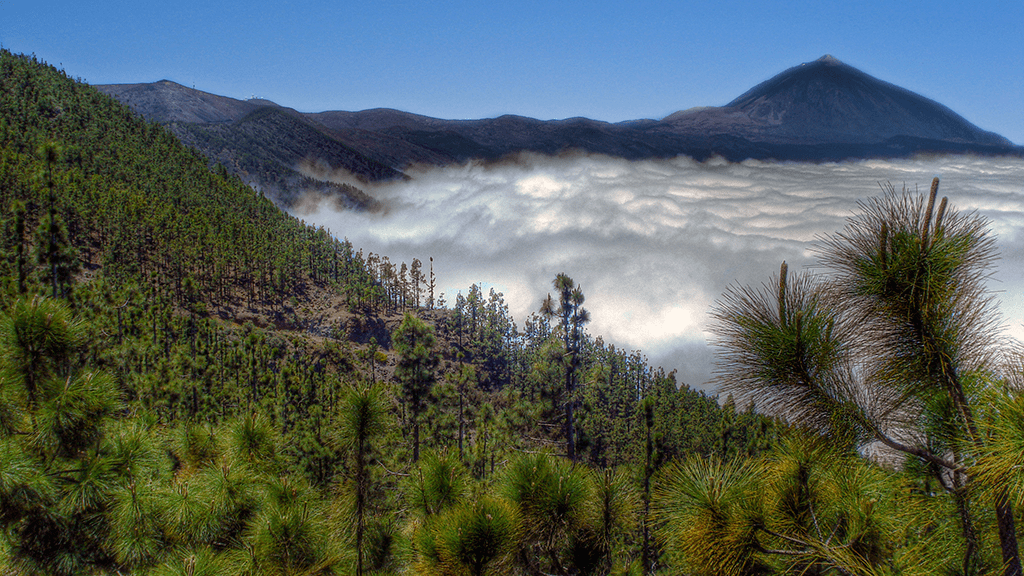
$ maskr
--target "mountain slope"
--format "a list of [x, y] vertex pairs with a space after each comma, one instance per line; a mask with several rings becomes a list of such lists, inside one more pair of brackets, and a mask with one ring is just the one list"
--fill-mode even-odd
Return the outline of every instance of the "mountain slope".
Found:
[[[377, 209], [378, 203], [354, 186], [330, 181], [327, 177], [336, 170], [359, 175], [370, 181], [401, 177], [401, 173], [382, 163], [359, 154], [325, 131], [323, 127], [310, 122], [300, 115], [282, 108], [261, 107], [233, 122], [215, 123], [170, 122], [167, 127], [185, 143], [201, 151], [212, 161], [219, 162], [252, 186], [262, 191], [287, 208], [309, 191], [331, 195], [342, 200], [345, 206], [356, 209]], [[307, 170], [312, 166], [319, 167], [314, 171]]]
[[[167, 81], [146, 85], [99, 86], [100, 90], [119, 98], [148, 119], [172, 124], [174, 131], [209, 157], [221, 159], [240, 175], [294, 172], [296, 159], [312, 159], [369, 181], [400, 177], [400, 171], [413, 164], [443, 165], [477, 159], [492, 160], [523, 151], [552, 154], [575, 150], [632, 159], [687, 155], [701, 161], [716, 154], [734, 162], [748, 158], [817, 161], [872, 157], [900, 157], [922, 152], [1023, 155], [1024, 149], [993, 133], [981, 130], [943, 105], [855, 69], [830, 56], [788, 69], [756, 86], [724, 106], [688, 109], [659, 120], [638, 120], [614, 124], [583, 118], [545, 121], [512, 115], [476, 120], [445, 120], [389, 109], [375, 109], [358, 112], [333, 111], [303, 114], [272, 104], [234, 100], [195, 91]], [[288, 127], [281, 123], [261, 136], [251, 126], [243, 128], [249, 114], [268, 108], [295, 120]], [[201, 143], [200, 134], [217, 135], [216, 146]], [[278, 186], [288, 177], [253, 183]], [[357, 199], [347, 203], [357, 208], [371, 205]], [[246, 164], [238, 158], [256, 159], [258, 164]]]
[[[237, 100], [192, 89], [166, 80], [150, 84], [96, 85], [96, 89], [119, 100], [147, 119], [164, 124], [184, 142], [203, 153], [212, 162], [220, 163], [253, 187], [265, 192], [286, 209], [310, 192], [331, 196], [349, 209], [376, 210], [380, 204], [354, 186], [331, 181], [328, 176], [338, 170], [355, 175], [357, 180], [372, 181], [402, 177], [401, 173], [382, 162], [364, 155], [344, 143], [322, 125], [311, 121], [298, 112], [265, 100]], [[304, 170], [304, 166], [318, 166], [314, 174]]]
[[167, 80], [148, 84], [95, 85], [99, 91], [113, 97], [150, 120], [162, 123], [175, 121], [192, 123], [199, 122], [227, 122], [239, 119], [264, 104], [253, 101], [242, 101], [195, 90]]

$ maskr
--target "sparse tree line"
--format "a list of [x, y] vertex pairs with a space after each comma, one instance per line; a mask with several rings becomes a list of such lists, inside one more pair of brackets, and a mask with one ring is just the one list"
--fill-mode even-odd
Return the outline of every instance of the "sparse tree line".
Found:
[[433, 270], [433, 257], [429, 261], [428, 269], [424, 271], [422, 261], [415, 257], [409, 266], [403, 262], [398, 264], [392, 263], [387, 255], [367, 253], [365, 258], [361, 249], [351, 256], [351, 247], [349, 244], [349, 259], [356, 268], [365, 270], [368, 275], [363, 282], [370, 282], [369, 287], [358, 283], [351, 283], [345, 289], [353, 307], [360, 306], [375, 313], [386, 315], [422, 307], [428, 309], [445, 306], [443, 294], [435, 294], [436, 286], [436, 277]]

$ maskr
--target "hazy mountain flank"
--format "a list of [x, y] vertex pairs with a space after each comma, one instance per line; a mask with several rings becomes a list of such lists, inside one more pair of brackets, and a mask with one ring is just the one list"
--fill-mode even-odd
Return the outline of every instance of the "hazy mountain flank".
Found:
[[[733, 161], [756, 159], [828, 161], [856, 158], [890, 158], [922, 153], [973, 153], [987, 155], [1023, 155], [1023, 148], [996, 134], [981, 130], [943, 105], [862, 72], [828, 55], [785, 71], [755, 87], [724, 106], [695, 108], [674, 113], [660, 120], [637, 120], [613, 124], [584, 118], [545, 121], [512, 115], [476, 120], [444, 120], [388, 109], [303, 113], [263, 100], [237, 100], [193, 90], [166, 80], [150, 84], [101, 85], [96, 88], [120, 100], [146, 118], [168, 125], [181, 139], [287, 205], [305, 191], [341, 194], [344, 204], [356, 208], [374, 208], [375, 202], [354, 187], [325, 181], [328, 175], [340, 170], [366, 182], [402, 177], [402, 171], [412, 164], [445, 165], [475, 159], [494, 160], [522, 150], [553, 155], [570, 149], [631, 159], [686, 155], [701, 160], [717, 155]], [[312, 163], [322, 168], [314, 173], [301, 169]]]

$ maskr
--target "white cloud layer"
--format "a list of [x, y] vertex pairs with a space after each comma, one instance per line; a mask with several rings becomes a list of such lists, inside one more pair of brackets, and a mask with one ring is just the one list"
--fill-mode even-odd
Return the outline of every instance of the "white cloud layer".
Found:
[[710, 308], [730, 284], [761, 284], [786, 260], [792, 270], [813, 265], [812, 245], [819, 236], [840, 230], [858, 209], [857, 202], [880, 194], [880, 182], [926, 191], [934, 175], [941, 178], [940, 190], [958, 210], [976, 210], [990, 219], [1001, 254], [990, 288], [999, 292], [1009, 334], [1024, 338], [1024, 159], [948, 157], [821, 164], [711, 161], [700, 163], [684, 158], [632, 162], [600, 156], [570, 155], [557, 158], [525, 154], [501, 163], [410, 170], [411, 180], [370, 187], [367, 191], [388, 206], [383, 214], [323, 211], [300, 214], [308, 222], [324, 226], [366, 251], [388, 255], [394, 262], [433, 257], [436, 275], [450, 297], [476, 283], [502, 291], [518, 323], [537, 310], [555, 275], [564, 271], [583, 287], [593, 319], [588, 331], [618, 345], [643, 351], [654, 364], [678, 370], [681, 382], [708, 390], [714, 360], [705, 331]]

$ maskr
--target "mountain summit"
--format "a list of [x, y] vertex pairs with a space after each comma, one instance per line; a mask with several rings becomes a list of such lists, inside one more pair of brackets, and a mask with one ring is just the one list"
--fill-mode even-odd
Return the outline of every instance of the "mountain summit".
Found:
[[1012, 146], [1007, 139], [978, 128], [946, 107], [915, 93], [875, 78], [842, 62], [829, 54], [817, 60], [791, 68], [756, 86], [721, 108], [706, 108], [694, 114], [678, 113], [663, 120], [677, 130], [729, 134], [757, 142], [785, 144], [874, 144], [900, 137], [956, 143], [995, 146]]
[[993, 133], [981, 130], [948, 108], [916, 93], [875, 78], [828, 55], [789, 69], [761, 83], [724, 106], [692, 108], [659, 120], [645, 119], [612, 124], [583, 118], [545, 121], [511, 115], [479, 120], [444, 120], [388, 109], [302, 113], [262, 100], [241, 101], [205, 93], [166, 81], [147, 84], [96, 86], [100, 90], [126, 103], [146, 118], [166, 124], [187, 143], [264, 190], [279, 188], [283, 197], [295, 194], [295, 185], [344, 173], [365, 181], [402, 177], [402, 171], [412, 164], [443, 165], [477, 159], [492, 160], [523, 151], [551, 154], [574, 150], [632, 159], [686, 155], [701, 161], [715, 155], [737, 162], [748, 158], [807, 161], [903, 157], [919, 153], [970, 153], [988, 155], [1024, 155], [1024, 149]]

